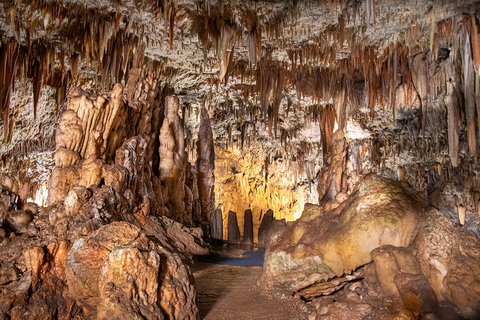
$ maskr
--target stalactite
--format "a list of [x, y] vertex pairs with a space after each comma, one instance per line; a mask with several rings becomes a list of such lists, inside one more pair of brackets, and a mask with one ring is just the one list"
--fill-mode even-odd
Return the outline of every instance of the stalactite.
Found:
[[334, 108], [330, 105], [323, 107], [320, 111], [320, 123], [319, 121], [320, 126], [321, 136], [323, 155], [323, 159], [324, 163], [326, 163], [328, 155], [330, 151], [332, 146], [333, 134], [335, 123], [335, 117], [336, 113]]
[[224, 21], [223, 21], [217, 46], [217, 53], [220, 64], [220, 73], [219, 77], [221, 82], [226, 75], [229, 67], [229, 63], [233, 56], [233, 52], [236, 39], [236, 35], [235, 30], [231, 25]]
[[41, 84], [42, 86], [43, 69], [43, 65], [36, 60], [35, 60], [34, 64], [34, 68], [33, 85], [34, 105], [34, 118], [36, 121], [37, 107], [38, 103], [40, 94]]
[[475, 15], [472, 15], [471, 18], [470, 30], [471, 42], [473, 61], [475, 67], [477, 70], [480, 66], [480, 42], [479, 29]]
[[397, 49], [395, 48], [393, 59], [394, 69], [394, 73], [392, 87], [392, 93], [393, 91], [392, 98], [392, 107], [393, 119], [395, 122], [395, 112], [396, 104], [395, 106], [396, 100], [397, 80], [397, 66], [398, 62]]
[[371, 26], [371, 19], [374, 14], [373, 11], [373, 1], [375, 0], [365, 0], [366, 4], [366, 15], [367, 29], [369, 30]]
[[12, 91], [14, 88], [14, 81], [18, 52], [17, 45], [15, 41], [4, 40], [2, 39], [0, 47], [0, 109], [3, 113], [4, 135], [4, 142], [7, 142], [9, 135], [9, 130], [10, 98]]
[[449, 154], [451, 162], [453, 167], [458, 167], [459, 145], [459, 122], [460, 118], [459, 111], [459, 97], [458, 91], [456, 87], [456, 83], [457, 77], [455, 68], [452, 63], [449, 63], [445, 71], [447, 75], [447, 79], [449, 79], [446, 84], [447, 90], [447, 95], [445, 101], [447, 106], [448, 126], [448, 136]]
[[430, 45], [430, 52], [434, 53], [433, 49], [434, 45], [434, 39], [436, 27], [436, 17], [435, 10], [433, 10], [433, 13], [431, 18], [430, 35], [430, 40], [429, 38]]
[[467, 127], [468, 143], [470, 155], [473, 159], [475, 164], [477, 163], [476, 150], [476, 136], [475, 113], [475, 96], [474, 73], [474, 69], [471, 51], [470, 40], [469, 34], [467, 33], [465, 42], [464, 55], [464, 90], [465, 104]]

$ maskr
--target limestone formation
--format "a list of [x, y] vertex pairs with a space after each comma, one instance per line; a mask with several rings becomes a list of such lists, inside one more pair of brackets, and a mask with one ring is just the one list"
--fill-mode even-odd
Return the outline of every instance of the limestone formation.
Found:
[[407, 246], [413, 241], [422, 210], [422, 203], [414, 190], [404, 188], [397, 182], [370, 175], [363, 179], [354, 193], [336, 209], [327, 211], [318, 206], [311, 205], [306, 208], [301, 218], [290, 225], [266, 250], [264, 269], [261, 281], [263, 287], [282, 292], [294, 292], [314, 284], [347, 274], [372, 261], [370, 254], [372, 250], [382, 245]]
[[209, 220], [210, 220], [210, 235], [212, 239], [219, 240], [223, 240], [223, 222], [222, 211], [219, 207], [213, 211], [211, 216]]
[[339, 129], [333, 134], [332, 149], [329, 160], [330, 165], [320, 172], [318, 177], [319, 181], [318, 187], [319, 197], [322, 202], [334, 202], [337, 196], [341, 191], [346, 192], [346, 186], [341, 182], [346, 168], [346, 144], [343, 132]]
[[165, 97], [165, 117], [160, 132], [160, 145], [159, 150], [160, 162], [159, 166], [160, 174], [160, 179], [165, 186], [167, 192], [165, 202], [170, 212], [173, 219], [179, 221], [188, 225], [192, 225], [192, 218], [185, 215], [185, 191], [184, 187], [185, 181], [185, 151], [183, 127], [182, 121], [178, 114], [179, 102], [178, 97], [170, 96]]
[[[205, 0], [206, 1], [0, 1], [0, 229], [0, 319], [161, 319], [216, 318], [207, 312], [233, 305], [221, 300], [233, 298], [235, 310], [224, 310], [222, 316], [240, 318], [377, 319], [480, 319], [480, 165], [478, 161], [480, 120], [480, 1], [392, 1], [326, 1]], [[197, 275], [208, 274], [210, 270], [230, 270], [228, 276], [245, 276], [248, 282], [259, 269], [219, 264], [213, 268], [193, 255], [206, 255], [210, 244], [221, 252], [237, 256], [226, 263], [266, 256], [260, 288], [273, 292], [261, 307], [253, 306], [258, 289], [230, 280], [222, 289], [222, 273], [206, 289], [221, 295], [210, 309], [211, 294], [197, 296], [190, 266], [199, 263]], [[251, 255], [240, 255], [240, 249], [258, 243]], [[277, 294], [287, 295], [292, 304], [276, 299]]]
[[270, 230], [272, 227], [274, 219], [274, 214], [273, 212], [270, 208], [264, 215], [262, 218], [262, 221], [260, 226], [258, 230], [258, 245], [264, 247], [268, 244], [269, 240], [269, 234]]
[[201, 110], [200, 123], [197, 145], [197, 160], [196, 165], [198, 172], [198, 181], [200, 201], [202, 210], [202, 216], [206, 221], [211, 216], [215, 207], [214, 188], [215, 150], [214, 152], [213, 134], [207, 109], [203, 106]]
[[244, 220], [243, 239], [243, 243], [248, 244], [253, 244], [254, 239], [253, 234], [253, 220], [252, 211], [250, 210], [246, 210], [245, 213]]
[[100, 134], [96, 139], [102, 138], [100, 156], [104, 159], [112, 154], [105, 154], [107, 143], [109, 140], [120, 141], [118, 138], [114, 139], [109, 135], [113, 131], [116, 135], [116, 131], [119, 126], [124, 124], [124, 120], [126, 115], [123, 105], [123, 87], [120, 83], [114, 86], [108, 97], [100, 95], [96, 96], [88, 93], [78, 88], [70, 91], [66, 105], [68, 105], [62, 116], [56, 136], [56, 142], [57, 150], [55, 156], [57, 167], [67, 167], [76, 164], [80, 159], [85, 158], [86, 152], [91, 140], [92, 131]]
[[456, 305], [464, 317], [472, 319], [477, 317], [480, 313], [480, 291], [477, 284], [480, 278], [480, 274], [476, 266], [480, 260], [480, 248], [474, 235], [463, 229], [455, 227], [451, 220], [434, 208], [429, 208], [426, 212], [426, 217], [421, 223], [418, 234], [415, 240], [415, 245], [417, 249], [422, 271], [426, 276], [434, 291], [440, 301], [449, 301]]
[[104, 319], [114, 319], [120, 317], [131, 319], [142, 316], [158, 319], [162, 319], [161, 314], [172, 319], [195, 319], [197, 315], [197, 308], [195, 304], [195, 289], [188, 268], [183, 264], [177, 254], [155, 244], [145, 234], [141, 234], [140, 229], [125, 222], [113, 223], [98, 230], [85, 239], [79, 239], [73, 246], [66, 264], [66, 276], [70, 294], [83, 308], [86, 314]]
[[238, 224], [237, 219], [237, 215], [234, 211], [229, 211], [228, 214], [228, 243], [235, 244], [241, 243], [240, 242], [240, 233]]

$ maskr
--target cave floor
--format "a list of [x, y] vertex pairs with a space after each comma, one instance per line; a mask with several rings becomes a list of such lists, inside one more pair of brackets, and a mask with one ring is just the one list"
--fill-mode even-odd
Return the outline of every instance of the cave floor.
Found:
[[262, 270], [263, 254], [258, 252], [247, 252], [237, 249], [229, 249], [228, 251], [222, 250], [225, 255], [205, 258], [196, 261], [192, 268], [197, 287], [199, 312], [201, 319], [215, 320], [226, 319], [275, 319], [279, 320], [286, 319], [307, 319], [304, 310], [305, 304], [299, 300], [292, 298], [279, 298], [268, 295], [257, 286], [257, 280], [261, 277]]

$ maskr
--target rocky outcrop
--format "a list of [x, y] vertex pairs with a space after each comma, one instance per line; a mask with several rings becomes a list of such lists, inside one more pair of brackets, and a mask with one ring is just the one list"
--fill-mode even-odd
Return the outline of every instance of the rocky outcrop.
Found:
[[305, 300], [314, 302], [317, 307], [312, 313], [316, 319], [332, 319], [341, 315], [346, 316], [358, 307], [362, 317], [381, 318], [399, 317], [416, 318], [429, 316], [443, 319], [478, 318], [480, 299], [478, 283], [480, 276], [476, 267], [480, 262], [480, 249], [477, 238], [460, 225], [455, 225], [449, 217], [432, 207], [424, 209], [422, 196], [406, 184], [369, 174], [361, 181], [354, 192], [335, 209], [327, 211], [322, 206], [308, 205], [301, 218], [288, 226], [267, 248], [263, 275], [259, 282], [265, 289], [282, 294], [292, 294]]
[[[156, 215], [166, 216], [190, 226], [200, 225], [201, 207], [197, 169], [186, 162], [182, 121], [178, 115], [179, 101], [177, 97], [169, 96], [165, 97], [165, 109], [160, 101], [164, 92], [160, 92], [156, 81], [153, 75], [140, 67], [136, 67], [135, 76], [129, 79], [128, 106], [124, 107], [123, 96], [123, 87], [118, 83], [109, 95], [96, 96], [77, 88], [71, 90], [66, 103], [67, 107], [60, 121], [57, 137], [56, 165], [49, 182], [48, 203], [54, 204], [67, 198], [67, 210], [70, 215], [79, 209], [75, 207], [74, 195], [67, 197], [74, 188], [81, 186], [95, 190], [103, 185], [112, 187], [116, 197], [122, 205], [138, 208]], [[212, 190], [213, 182], [207, 184]], [[126, 124], [127, 114], [130, 125]], [[138, 55], [144, 57], [140, 49]], [[205, 149], [204, 153], [211, 149]]]
[[183, 263], [179, 255], [175, 252], [158, 244], [159, 239], [149, 237], [142, 233], [140, 228], [125, 222], [119, 222], [104, 226], [84, 239], [80, 239], [75, 242], [71, 250], [65, 266], [69, 295], [80, 304], [90, 318], [109, 319], [123, 318], [130, 319], [141, 317], [152, 319], [162, 319], [166, 317], [173, 319], [197, 319], [196, 294], [192, 277], [189, 270]]
[[[27, 194], [14, 179], [3, 178], [0, 200], [0, 253], [4, 258], [0, 264], [0, 318], [13, 319], [29, 318], [42, 319], [62, 318], [105, 319], [197, 319], [197, 312], [195, 286], [187, 264], [192, 263], [192, 255], [204, 255], [209, 253], [203, 242], [204, 232], [199, 228], [189, 228], [166, 217], [171, 216], [192, 226], [200, 220], [201, 213], [196, 168], [186, 162], [183, 144], [183, 126], [178, 116], [178, 98], [170, 97], [174, 104], [167, 102], [165, 123], [173, 137], [171, 183], [163, 179], [159, 153], [162, 104], [158, 102], [165, 92], [159, 92], [152, 74], [139, 69], [138, 77], [129, 79], [139, 92], [127, 92], [129, 105], [124, 105], [122, 85], [116, 85], [109, 95], [94, 95], [76, 88], [70, 91], [57, 133], [56, 165], [49, 182], [49, 207], [38, 210], [37, 206], [26, 202]], [[183, 211], [175, 211], [175, 204], [182, 205]], [[18, 200], [21, 193], [24, 200]]]
[[314, 284], [347, 274], [372, 261], [371, 251], [382, 245], [408, 246], [415, 237], [418, 223], [423, 209], [422, 203], [413, 189], [404, 188], [401, 184], [373, 175], [369, 175], [362, 180], [354, 193], [336, 209], [327, 212], [319, 206], [311, 205], [305, 208], [301, 218], [290, 225], [286, 229], [269, 247], [265, 255], [264, 272], [260, 281], [263, 287], [281, 292], [292, 293]]

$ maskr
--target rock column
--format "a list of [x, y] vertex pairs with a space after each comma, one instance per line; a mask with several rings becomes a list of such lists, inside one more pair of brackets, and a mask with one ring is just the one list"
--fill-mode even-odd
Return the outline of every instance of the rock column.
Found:
[[221, 240], [223, 240], [223, 222], [222, 211], [219, 207], [213, 211], [213, 212], [210, 217], [210, 234], [212, 239]]
[[197, 145], [197, 153], [198, 157], [196, 162], [198, 175], [198, 188], [201, 206], [201, 217], [206, 220], [212, 218], [212, 214], [214, 210], [214, 179], [215, 157], [213, 138], [213, 134], [207, 109], [204, 106], [201, 111], [200, 127], [199, 129]]
[[253, 234], [253, 219], [252, 212], [249, 208], [245, 211], [244, 222], [244, 240], [243, 240], [245, 244], [253, 244], [254, 239]]
[[274, 214], [273, 212], [270, 208], [265, 214], [262, 219], [261, 224], [258, 230], [258, 245], [261, 246], [265, 246], [268, 242], [268, 235], [269, 231], [273, 224], [274, 218]]
[[234, 211], [229, 211], [228, 216], [228, 243], [232, 244], [239, 243], [240, 243], [240, 233], [237, 220], [237, 215]]

